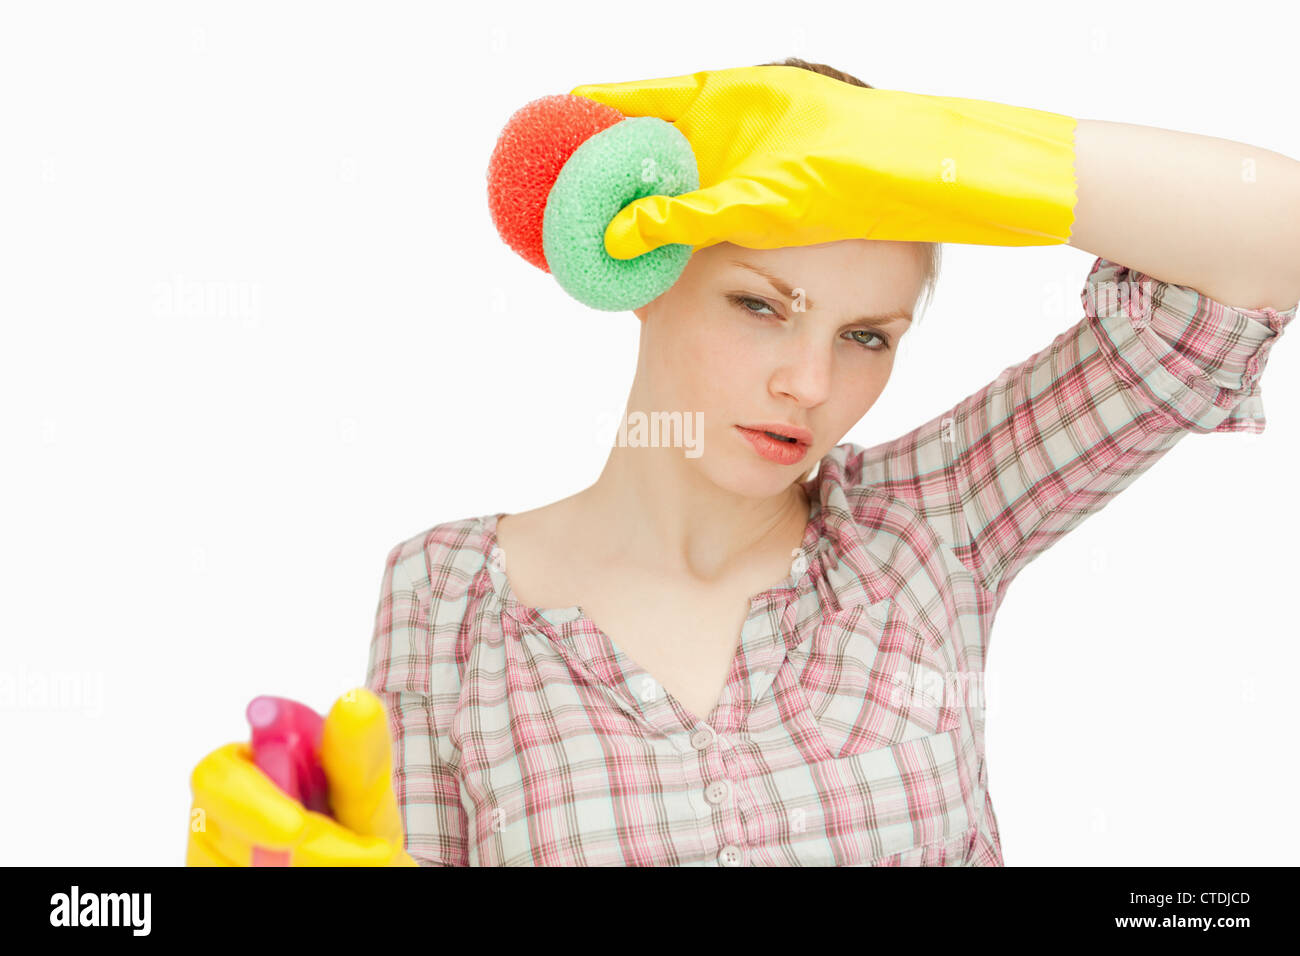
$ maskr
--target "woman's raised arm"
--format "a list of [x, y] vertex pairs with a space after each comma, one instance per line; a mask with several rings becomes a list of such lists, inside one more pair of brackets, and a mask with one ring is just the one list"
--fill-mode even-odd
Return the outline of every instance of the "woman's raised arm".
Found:
[[1167, 283], [1099, 257], [1082, 290], [1084, 318], [1040, 350], [952, 408], [897, 439], [864, 449], [853, 446], [844, 461], [844, 483], [859, 493], [864, 514], [873, 506], [873, 488], [908, 504], [946, 540], [980, 585], [1000, 598], [1022, 568], [1148, 470], [1187, 433], [1263, 430], [1265, 423], [1259, 381], [1272, 346], [1297, 311], [1235, 309], [1187, 287]]
[[1217, 301], [1247, 308], [1289, 309], [1300, 301], [1300, 162], [1269, 150], [1219, 138], [1138, 125], [1080, 119], [1075, 132], [1077, 199], [1069, 244], [1168, 282], [1194, 288]]

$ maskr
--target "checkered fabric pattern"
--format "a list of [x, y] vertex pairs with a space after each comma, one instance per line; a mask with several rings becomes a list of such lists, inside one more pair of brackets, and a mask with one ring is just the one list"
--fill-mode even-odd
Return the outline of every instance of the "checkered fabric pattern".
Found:
[[712, 713], [693, 715], [578, 608], [532, 608], [513, 599], [496, 544], [497, 513], [441, 523], [395, 546], [386, 563], [365, 683], [386, 702], [394, 737], [394, 778], [410, 853], [423, 865], [1003, 865], [985, 758], [981, 681], [995, 611], [1019, 570], [1120, 492], [1190, 432], [1264, 430], [1259, 381], [1270, 349], [1296, 311], [1233, 308], [1099, 257], [1084, 283], [1082, 320], [973, 395], [907, 434], [868, 449], [847, 442], [830, 450], [806, 485], [812, 505], [802, 549], [786, 579], [753, 598], [724, 692]]

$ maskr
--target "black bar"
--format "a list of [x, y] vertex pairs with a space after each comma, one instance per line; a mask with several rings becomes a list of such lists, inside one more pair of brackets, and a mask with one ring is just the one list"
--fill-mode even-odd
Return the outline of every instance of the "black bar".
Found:
[[[271, 941], [336, 944], [347, 938], [365, 938], [388, 945], [406, 938], [436, 946], [450, 942], [445, 930], [487, 931], [480, 945], [496, 947], [496, 931], [517, 929], [539, 943], [538, 934], [560, 931], [551, 942], [601, 941], [607, 924], [636, 930], [613, 940], [655, 947], [678, 945], [674, 911], [696, 927], [714, 921], [719, 939], [744, 943], [746, 930], [768, 933], [783, 925], [816, 941], [827, 927], [826, 947], [836, 947], [841, 933], [850, 933], [854, 948], [870, 947], [880, 931], [924, 944], [954, 934], [995, 944], [1008, 938], [1080, 940], [1129, 936], [1149, 942], [1197, 937], [1231, 945], [1256, 929], [1288, 930], [1292, 925], [1294, 868], [1002, 868], [967, 874], [858, 868], [858, 872], [807, 872], [744, 876], [736, 871], [654, 875], [651, 867], [626, 876], [575, 870], [538, 880], [533, 876], [437, 869], [303, 869], [71, 868], [9, 868], [0, 913], [10, 933], [75, 934], [82, 942], [104, 937], [203, 941], [205, 937], [246, 938], [257, 948]], [[52, 925], [52, 917], [70, 923], [73, 886], [77, 887], [79, 924], [100, 904], [100, 894], [148, 894], [148, 933], [144, 934], [143, 897], [115, 897], [119, 926]]]

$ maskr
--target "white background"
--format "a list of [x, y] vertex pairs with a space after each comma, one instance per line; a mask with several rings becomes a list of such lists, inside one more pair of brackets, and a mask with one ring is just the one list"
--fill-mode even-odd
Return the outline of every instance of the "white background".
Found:
[[[8, 864], [178, 864], [183, 860], [192, 766], [214, 746], [246, 736], [243, 707], [257, 693], [286, 694], [324, 709], [363, 679], [385, 557], [394, 544], [444, 520], [539, 506], [582, 489], [598, 475], [635, 366], [637, 322], [630, 314], [588, 311], [498, 240], [487, 212], [484, 171], [501, 124], [524, 102], [584, 83], [660, 77], [799, 56], [839, 67], [878, 87], [966, 97], [1218, 136], [1300, 157], [1293, 27], [1279, 5], [777, 3], [519, 4], [8, 4], [0, 18], [0, 434], [1, 686], [0, 856]], [[1190, 435], [1142, 479], [1021, 573], [1001, 611], [991, 644], [987, 760], [1007, 864], [1291, 864], [1300, 852], [1295, 816], [1297, 448], [1300, 443], [1300, 342], [1274, 349], [1261, 387], [1270, 424], [1263, 435]], [[1066, 246], [1025, 249], [947, 245], [936, 299], [906, 343], [884, 397], [844, 439], [871, 446], [917, 427], [1046, 344], [1081, 316], [1079, 294], [1093, 256]]]

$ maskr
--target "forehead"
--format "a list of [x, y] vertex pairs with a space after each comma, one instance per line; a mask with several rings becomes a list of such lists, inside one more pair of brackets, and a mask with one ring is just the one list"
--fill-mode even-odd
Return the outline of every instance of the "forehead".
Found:
[[697, 250], [689, 263], [711, 278], [735, 276], [739, 279], [749, 278], [761, 283], [758, 273], [767, 273], [804, 292], [820, 306], [836, 308], [858, 308], [864, 305], [892, 307], [902, 303], [911, 304], [919, 293], [927, 272], [926, 247], [920, 243], [854, 239], [812, 245], [771, 249], [752, 249], [725, 242]]

